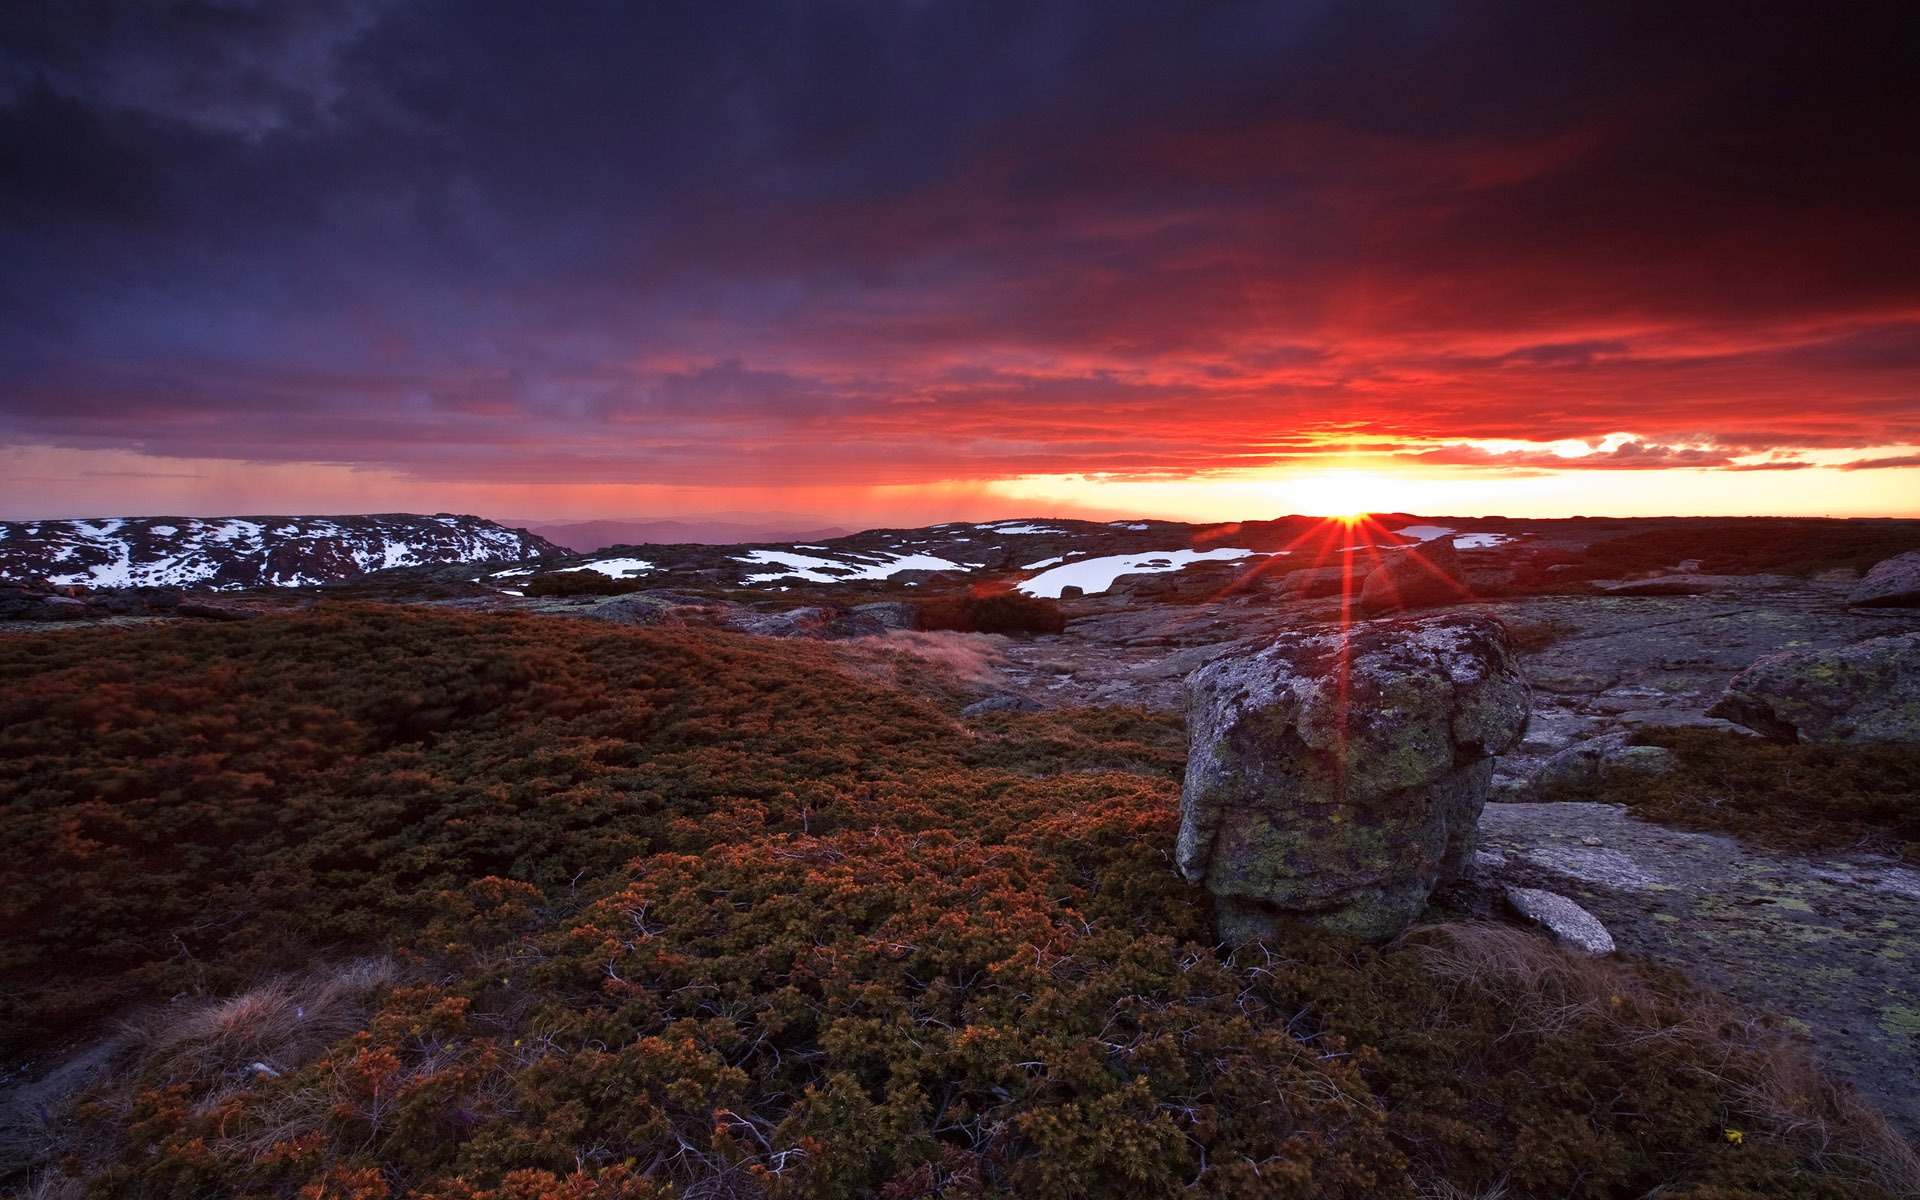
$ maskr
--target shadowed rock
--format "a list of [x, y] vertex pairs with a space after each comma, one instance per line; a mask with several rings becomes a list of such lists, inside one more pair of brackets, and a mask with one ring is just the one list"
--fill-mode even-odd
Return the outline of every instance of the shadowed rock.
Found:
[[1453, 615], [1287, 631], [1257, 650], [1219, 659], [1189, 677], [1189, 757], [1176, 859], [1181, 872], [1216, 896], [1220, 937], [1236, 943], [1268, 936], [1277, 920], [1325, 926], [1376, 939], [1392, 938], [1420, 913], [1434, 887], [1458, 876], [1469, 862], [1492, 771], [1492, 757], [1513, 744], [1525, 729], [1531, 696], [1499, 622], [1480, 615]]
[[1367, 577], [1361, 596], [1361, 606], [1366, 613], [1372, 614], [1454, 603], [1470, 598], [1457, 552], [1450, 538], [1438, 538], [1389, 555]]
[[1673, 752], [1663, 747], [1631, 745], [1632, 733], [1623, 731], [1592, 738], [1565, 748], [1548, 758], [1531, 781], [1531, 790], [1545, 791], [1557, 788], [1585, 788], [1625, 775], [1656, 776], [1672, 770], [1677, 760]]
[[1920, 632], [1872, 639], [1844, 647], [1780, 653], [1759, 659], [1731, 680], [1723, 698], [1708, 711], [1778, 740], [1818, 742], [1920, 741]]
[[1920, 549], [1884, 560], [1874, 565], [1848, 597], [1848, 604], [1863, 607], [1920, 606]]
[[1363, 590], [1366, 577], [1373, 569], [1372, 563], [1356, 562], [1351, 567], [1333, 566], [1300, 569], [1288, 572], [1281, 578], [1279, 586], [1284, 595], [1294, 598], [1322, 598], [1357, 593]]

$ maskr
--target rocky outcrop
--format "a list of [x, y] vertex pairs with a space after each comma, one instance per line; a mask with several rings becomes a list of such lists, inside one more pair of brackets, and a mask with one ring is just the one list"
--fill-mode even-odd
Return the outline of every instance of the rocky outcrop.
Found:
[[897, 601], [882, 601], [855, 606], [848, 611], [852, 614], [872, 618], [887, 630], [915, 630], [918, 626], [918, 610], [914, 604]]
[[1736, 676], [1709, 714], [1729, 719], [1774, 739], [1815, 742], [1920, 741], [1920, 632], [1869, 640], [1838, 648], [1786, 652], [1762, 658]]
[[1325, 926], [1380, 940], [1397, 934], [1420, 913], [1434, 887], [1461, 874], [1471, 855], [1494, 756], [1518, 740], [1526, 725], [1531, 696], [1499, 622], [1476, 614], [1308, 628], [1279, 634], [1255, 651], [1224, 655], [1188, 678], [1190, 756], [1182, 798], [1177, 864], [1184, 877], [1204, 884], [1216, 899], [1220, 937], [1232, 943], [1262, 938], [1280, 920]]
[[630, 593], [601, 601], [586, 615], [617, 624], [671, 629], [722, 628], [764, 637], [838, 639], [882, 635], [891, 628], [874, 609], [887, 609], [890, 605], [871, 605], [849, 610], [825, 606], [808, 606], [773, 612], [763, 611], [732, 602], [712, 600], [677, 592], [661, 590]]
[[1361, 608], [1369, 614], [1390, 612], [1448, 604], [1471, 598], [1471, 594], [1465, 582], [1460, 561], [1451, 539], [1442, 537], [1389, 555], [1368, 575], [1361, 596]]
[[1661, 597], [1706, 595], [1773, 589], [1786, 589], [1804, 586], [1802, 581], [1789, 576], [1764, 574], [1742, 576], [1736, 575], [1670, 574], [1631, 580], [1596, 580], [1590, 586], [1603, 595]]
[[1847, 603], [1854, 606], [1873, 607], [1920, 606], [1920, 549], [1884, 560], [1874, 565], [1848, 597]]
[[1372, 571], [1372, 564], [1355, 563], [1352, 567], [1334, 566], [1301, 569], [1288, 572], [1280, 578], [1279, 589], [1284, 596], [1297, 599], [1310, 599], [1359, 594], [1364, 588], [1366, 578]]
[[1190, 604], [1204, 602], [1242, 589], [1256, 572], [1241, 563], [1208, 561], [1191, 564], [1177, 571], [1158, 571], [1127, 573], [1116, 577], [1106, 590], [1110, 594], [1174, 603]]
[[727, 610], [735, 606], [709, 601], [700, 597], [669, 591], [644, 591], [617, 596], [598, 603], [588, 615], [597, 619], [620, 625], [677, 629], [723, 624]]
[[974, 702], [964, 707], [959, 714], [963, 717], [973, 717], [995, 712], [1028, 712], [1037, 711], [1039, 706], [1028, 698], [1010, 693], [1000, 693]]
[[881, 635], [888, 629], [874, 616], [821, 606], [808, 606], [775, 613], [764, 613], [742, 608], [730, 612], [724, 620], [728, 627], [754, 635], [781, 638], [813, 638], [838, 639]]
[[1671, 750], [1657, 746], [1632, 744], [1633, 734], [1627, 730], [1588, 739], [1560, 750], [1548, 758], [1531, 780], [1530, 790], [1538, 792], [1592, 787], [1623, 775], [1655, 776], [1672, 770], [1677, 759]]
[[192, 615], [180, 613], [184, 594], [178, 588], [134, 587], [96, 593], [82, 587], [54, 587], [41, 580], [18, 584], [0, 584], [0, 620], [56, 621], [93, 620], [124, 616]]
[[1920, 943], [1920, 869], [1856, 849], [1816, 855], [1775, 851], [1723, 834], [1684, 831], [1636, 819], [1616, 804], [1561, 802], [1487, 805], [1480, 821], [1482, 840], [1475, 873], [1503, 897], [1505, 888], [1539, 889], [1567, 897], [1600, 921], [1622, 953], [1684, 970], [1688, 976], [1751, 1009], [1779, 1014], [1818, 1045], [1822, 1056], [1875, 1098], [1912, 1138], [1920, 1134], [1920, 1037], [1914, 1036], [1920, 1005], [1920, 974], [1914, 970], [1914, 947]]

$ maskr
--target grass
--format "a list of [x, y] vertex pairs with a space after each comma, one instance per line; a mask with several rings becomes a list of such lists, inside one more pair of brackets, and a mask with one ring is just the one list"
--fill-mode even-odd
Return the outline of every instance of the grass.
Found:
[[1603, 779], [1589, 786], [1558, 788], [1550, 798], [1600, 800], [1625, 804], [1636, 816], [1683, 828], [1731, 832], [1765, 845], [1800, 851], [1858, 846], [1920, 863], [1920, 748], [1898, 744], [1785, 744], [1714, 730], [1648, 729], [1634, 735], [1635, 744], [1666, 746], [1676, 754], [1677, 769], [1662, 776]]

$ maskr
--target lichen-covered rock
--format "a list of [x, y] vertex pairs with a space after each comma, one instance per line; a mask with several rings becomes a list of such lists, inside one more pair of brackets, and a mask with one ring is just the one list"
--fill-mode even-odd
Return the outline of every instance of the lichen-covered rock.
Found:
[[913, 604], [899, 601], [882, 601], [855, 606], [848, 611], [852, 614], [868, 617], [878, 622], [884, 629], [897, 630], [915, 630], [918, 624], [918, 610]]
[[1732, 679], [1722, 699], [1707, 713], [1734, 721], [1774, 739], [1816, 742], [1920, 741], [1920, 631], [1833, 648], [1786, 652], [1761, 658]]
[[1848, 605], [1867, 607], [1900, 606], [1920, 606], [1920, 549], [1887, 559], [1875, 564], [1848, 597]]
[[1544, 930], [1558, 943], [1586, 954], [1598, 956], [1613, 953], [1616, 948], [1613, 938], [1603, 924], [1582, 906], [1560, 894], [1539, 889], [1509, 886], [1503, 890], [1508, 905], [1515, 914]]
[[1380, 940], [1396, 935], [1419, 914], [1435, 886], [1457, 877], [1470, 861], [1494, 756], [1518, 741], [1527, 723], [1531, 696], [1500, 624], [1487, 616], [1462, 614], [1283, 632], [1254, 652], [1225, 655], [1188, 677], [1189, 763], [1183, 791], [1177, 862], [1180, 871], [1216, 896], [1220, 936], [1231, 943], [1260, 939], [1280, 920], [1329, 927]]
[[973, 717], [1001, 711], [1031, 712], [1039, 710], [1039, 705], [1028, 698], [1010, 693], [1000, 693], [974, 702], [961, 709], [960, 716], [965, 717]]
[[614, 597], [599, 602], [587, 616], [621, 625], [683, 629], [691, 626], [723, 624], [726, 614], [739, 606], [670, 591], [643, 591]]
[[1592, 786], [1622, 775], [1654, 776], [1671, 771], [1678, 761], [1673, 752], [1665, 747], [1633, 745], [1631, 732], [1617, 732], [1589, 739], [1564, 748], [1548, 758], [1531, 780], [1531, 790], [1546, 791], [1557, 788], [1579, 788]]
[[1471, 598], [1471, 593], [1465, 582], [1459, 557], [1451, 539], [1443, 537], [1390, 554], [1367, 576], [1361, 595], [1361, 607], [1368, 613], [1380, 613], [1454, 603]]

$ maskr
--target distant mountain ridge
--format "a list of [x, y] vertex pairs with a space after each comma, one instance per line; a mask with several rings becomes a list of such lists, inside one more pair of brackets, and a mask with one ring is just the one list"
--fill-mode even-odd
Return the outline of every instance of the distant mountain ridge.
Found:
[[[847, 584], [950, 585], [1017, 572], [1045, 572], [1020, 584], [1056, 597], [1068, 586], [1089, 594], [1106, 590], [1115, 579], [1132, 574], [1176, 571], [1193, 562], [1231, 563], [1261, 557], [1312, 565], [1356, 541], [1389, 549], [1461, 529], [1414, 524], [1419, 518], [1391, 513], [1382, 519], [1407, 528], [1398, 534], [1377, 523], [1362, 531], [1315, 516], [1207, 525], [1151, 519], [1096, 522], [1077, 519], [1029, 518], [980, 523], [952, 522], [917, 528], [880, 528], [832, 538], [734, 543], [623, 543], [527, 565], [525, 572], [495, 572], [487, 584], [517, 591], [538, 574], [586, 570], [651, 588], [765, 588], [778, 591], [797, 586]], [[1509, 540], [1506, 534], [1470, 532], [1468, 545], [1489, 544]]]
[[566, 553], [564, 548], [536, 535], [474, 516], [442, 513], [434, 515], [262, 516], [218, 518], [146, 517], [0, 522], [0, 579], [44, 579], [57, 585], [203, 587], [226, 590], [260, 587], [302, 587], [347, 580], [387, 568], [473, 562], [517, 562]]
[[638, 520], [599, 520], [556, 522], [525, 522], [524, 529], [576, 553], [591, 553], [611, 546], [651, 544], [703, 544], [708, 545], [816, 541], [848, 536], [852, 531], [840, 526], [813, 525], [801, 520], [761, 521], [714, 520], [689, 517], [684, 519]]

